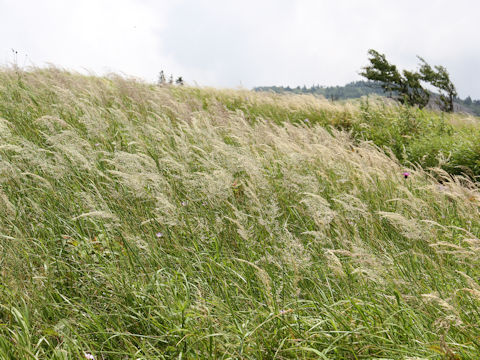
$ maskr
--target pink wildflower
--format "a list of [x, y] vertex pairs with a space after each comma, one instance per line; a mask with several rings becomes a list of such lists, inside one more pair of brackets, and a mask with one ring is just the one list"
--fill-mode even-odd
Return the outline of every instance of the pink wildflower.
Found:
[[403, 172], [403, 175], [406, 180], [409, 176], [411, 174], [408, 172]]

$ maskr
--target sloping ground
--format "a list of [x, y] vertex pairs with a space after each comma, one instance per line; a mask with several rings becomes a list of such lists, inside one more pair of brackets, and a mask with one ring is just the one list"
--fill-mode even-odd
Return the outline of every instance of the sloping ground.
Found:
[[[310, 123], [294, 124], [267, 117], [253, 119], [247, 108], [217, 101], [210, 90], [155, 87], [117, 78], [82, 77], [53, 69], [21, 74], [7, 69], [0, 74], [0, 359], [78, 359], [245, 358], [254, 359], [320, 358], [357, 359], [385, 358], [404, 359], [474, 359], [480, 357], [480, 210], [479, 186], [437, 170], [437, 175], [445, 180], [442, 186], [421, 169], [411, 169], [408, 179], [401, 174], [407, 170], [370, 143], [353, 141], [348, 134]], [[315, 107], [333, 121], [358, 110], [292, 98], [298, 109]], [[213, 92], [276, 108], [276, 98], [245, 92]]]

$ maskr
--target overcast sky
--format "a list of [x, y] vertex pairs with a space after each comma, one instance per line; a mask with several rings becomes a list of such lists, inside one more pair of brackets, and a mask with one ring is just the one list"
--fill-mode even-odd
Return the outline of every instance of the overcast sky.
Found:
[[[223, 87], [248, 87], [267, 85], [341, 85], [361, 78], [358, 74], [361, 67], [367, 64], [367, 50], [373, 48], [386, 54], [388, 59], [402, 68], [415, 69], [417, 65], [416, 54], [422, 56], [432, 65], [443, 65], [448, 69], [461, 97], [471, 96], [480, 99], [480, 49], [478, 37], [480, 33], [480, 1], [470, 0], [251, 0], [0, 0], [0, 63], [5, 65], [14, 62], [21, 66], [53, 64], [64, 68], [101, 74], [113, 71], [154, 81], [162, 68], [168, 75], [181, 76], [190, 84]], [[19, 52], [15, 58], [11, 49]]]

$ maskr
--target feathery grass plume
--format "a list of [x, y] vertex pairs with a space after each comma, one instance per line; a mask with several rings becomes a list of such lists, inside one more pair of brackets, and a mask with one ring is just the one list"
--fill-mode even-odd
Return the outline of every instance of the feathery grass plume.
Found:
[[390, 212], [377, 212], [381, 217], [389, 221], [402, 235], [411, 240], [416, 240], [425, 239], [424, 231], [420, 223], [413, 219], [404, 217], [402, 214]]
[[327, 265], [331, 271], [335, 274], [335, 276], [342, 278], [346, 276], [345, 272], [344, 272], [342, 264], [340, 260], [336, 255], [335, 252], [330, 249], [326, 249], [324, 254], [327, 259]]
[[62, 132], [60, 131], [71, 129], [71, 126], [66, 122], [62, 119], [52, 116], [45, 115], [35, 120], [36, 125], [41, 129], [42, 129], [49, 132], [48, 133], [53, 135], [54, 134]]
[[93, 169], [93, 160], [87, 156], [92, 150], [90, 145], [87, 141], [82, 139], [73, 131], [66, 130], [54, 135], [52, 135], [47, 137], [47, 141], [53, 148], [57, 150], [57, 153], [62, 153], [65, 159], [63, 164], [66, 166], [71, 165], [78, 166], [81, 170], [90, 171]]
[[248, 243], [251, 242], [251, 238], [254, 237], [254, 233], [252, 230], [252, 226], [249, 225], [249, 220], [250, 216], [238, 209], [232, 205], [233, 212], [235, 217], [232, 218], [225, 216], [224, 219], [229, 221], [236, 225], [236, 231], [241, 238]]
[[142, 197], [146, 195], [150, 188], [154, 193], [164, 191], [166, 186], [164, 179], [158, 172], [158, 170], [154, 160], [144, 154], [138, 153], [132, 153], [121, 151], [114, 151], [112, 159], [104, 159], [105, 162], [117, 170], [108, 170], [107, 172], [119, 179], [124, 186], [129, 189], [134, 196]]
[[[179, 211], [178, 207], [170, 198], [165, 195], [160, 193], [155, 198], [155, 203], [156, 207], [153, 209], [152, 214], [156, 216], [155, 221], [162, 224], [170, 226], [180, 225], [181, 219], [179, 217]], [[142, 224], [152, 221], [150, 220], [145, 220]]]
[[346, 218], [352, 220], [366, 219], [366, 220], [370, 218], [370, 214], [368, 210], [368, 205], [364, 203], [358, 198], [351, 194], [344, 193], [333, 199], [333, 201], [341, 206], [343, 214], [342, 215]]
[[474, 251], [471, 251], [463, 247], [449, 242], [443, 241], [435, 243], [428, 245], [435, 249], [436, 252], [440, 254], [450, 254], [460, 259], [462, 258], [474, 256], [476, 255]]
[[[15, 145], [7, 150], [14, 152], [11, 156], [12, 163], [16, 165], [18, 169], [25, 172], [40, 173], [50, 178], [57, 179], [63, 178], [68, 172], [63, 153], [55, 151], [44, 149], [25, 139], [21, 139], [18, 146]], [[73, 149], [71, 150], [75, 152], [77, 150]]]
[[470, 250], [477, 254], [480, 253], [480, 239], [474, 238], [464, 238], [462, 241], [467, 244], [469, 250]]
[[336, 215], [336, 212], [332, 210], [328, 201], [318, 194], [306, 193], [303, 195], [305, 196], [300, 202], [306, 206], [306, 214], [310, 215], [313, 220], [317, 226], [322, 227], [330, 224]]
[[2, 214], [4, 217], [12, 219], [14, 217], [15, 217], [16, 212], [15, 207], [11, 202], [8, 197], [2, 190], [0, 187], [0, 207]]
[[72, 220], [76, 220], [84, 218], [94, 218], [105, 219], [118, 220], [117, 218], [114, 214], [104, 211], [89, 211], [91, 212], [83, 213], [81, 214], [72, 218]]
[[0, 137], [2, 140], [6, 140], [10, 138], [12, 135], [10, 128], [10, 122], [2, 118], [0, 118]]
[[459, 326], [463, 324], [460, 318], [456, 308], [440, 297], [438, 293], [434, 292], [427, 294], [423, 294], [421, 295], [424, 301], [437, 305], [444, 311], [448, 313], [448, 316], [443, 316], [437, 319], [435, 323], [443, 327], [447, 326], [447, 327], [451, 324], [456, 325], [454, 326]]
[[[0, 184], [11, 181], [19, 180], [18, 179], [21, 175], [21, 171], [13, 164], [9, 161], [7, 156], [1, 153], [6, 150], [11, 146], [6, 145], [4, 146], [0, 146]], [[17, 152], [21, 149], [19, 147], [13, 146], [15, 152]]]
[[308, 250], [302, 242], [300, 238], [291, 233], [286, 229], [284, 229], [283, 233], [277, 240], [282, 247], [281, 260], [282, 258], [283, 263], [288, 265], [296, 271], [299, 269], [305, 269], [309, 267], [312, 263], [312, 259], [310, 254]]

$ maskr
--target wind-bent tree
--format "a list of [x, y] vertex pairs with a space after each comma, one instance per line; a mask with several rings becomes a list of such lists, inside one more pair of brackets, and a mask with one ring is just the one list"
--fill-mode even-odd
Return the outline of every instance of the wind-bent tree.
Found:
[[421, 74], [405, 70], [403, 71], [402, 88], [401, 94], [406, 98], [405, 102], [412, 106], [417, 104], [421, 108], [425, 107], [428, 103], [430, 98], [430, 94], [427, 90], [423, 88], [420, 81], [423, 80]]
[[454, 112], [454, 100], [457, 96], [456, 88], [450, 79], [449, 74], [445, 67], [441, 66], [435, 66], [434, 69], [422, 58], [419, 56], [416, 57], [421, 61], [420, 72], [422, 76], [422, 80], [431, 84], [435, 87], [440, 90], [440, 94], [438, 104], [442, 111], [450, 112]]
[[360, 75], [368, 79], [369, 80], [378, 82], [385, 92], [391, 96], [396, 93], [400, 90], [401, 76], [397, 69], [395, 65], [390, 64], [386, 59], [385, 55], [381, 54], [371, 48], [368, 52], [370, 56], [369, 60], [371, 65], [364, 67]]
[[422, 108], [426, 106], [429, 100], [429, 92], [423, 88], [420, 81], [424, 78], [418, 73], [404, 70], [403, 74], [398, 71], [396, 66], [387, 62], [385, 55], [371, 49], [368, 52], [370, 56], [370, 65], [363, 68], [361, 75], [369, 80], [378, 82], [383, 89], [391, 96], [403, 104], [407, 104], [412, 106], [416, 105]]
[[414, 72], [405, 70], [401, 74], [395, 65], [389, 63], [384, 55], [372, 49], [368, 51], [370, 64], [362, 69], [361, 75], [369, 80], [378, 82], [381, 86], [391, 97], [395, 97], [402, 104], [416, 105], [420, 108], [424, 107], [428, 104], [431, 93], [422, 86], [422, 82], [428, 83], [437, 88], [440, 92], [438, 104], [442, 111], [450, 112], [454, 112], [454, 99], [458, 96], [455, 87], [451, 81], [448, 72], [444, 66], [436, 66], [433, 68], [421, 57], [417, 56], [421, 62], [419, 72]]

